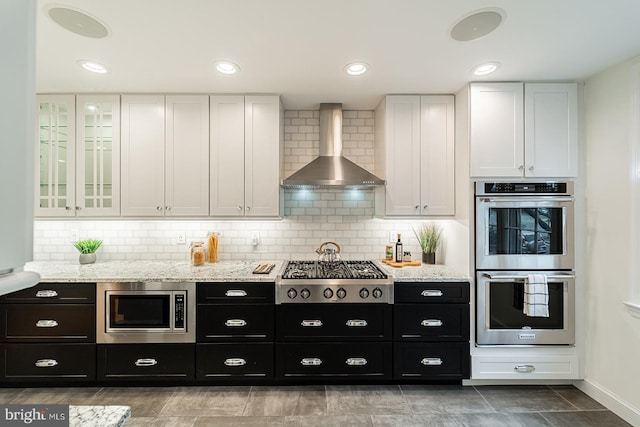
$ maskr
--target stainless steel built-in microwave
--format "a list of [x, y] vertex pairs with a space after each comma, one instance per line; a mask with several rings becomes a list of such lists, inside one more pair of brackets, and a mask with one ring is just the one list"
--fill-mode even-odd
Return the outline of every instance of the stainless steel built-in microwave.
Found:
[[195, 342], [195, 283], [132, 282], [99, 282], [97, 286], [97, 343], [172, 343]]

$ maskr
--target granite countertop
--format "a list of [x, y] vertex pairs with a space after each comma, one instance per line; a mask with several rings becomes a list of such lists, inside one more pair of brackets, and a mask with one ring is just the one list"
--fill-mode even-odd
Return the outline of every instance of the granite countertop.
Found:
[[[284, 264], [282, 261], [269, 261], [276, 265], [269, 274], [252, 274], [253, 271], [261, 261], [222, 261], [195, 267], [186, 261], [98, 261], [93, 264], [81, 265], [77, 262], [65, 261], [42, 261], [26, 263], [25, 271], [34, 271], [40, 273], [42, 282], [89, 282], [108, 281], [121, 282], [134, 281], [195, 282], [200, 281], [204, 282], [219, 281], [231, 282], [235, 281], [268, 282], [273, 282]], [[395, 281], [404, 282], [427, 281], [431, 280], [444, 281], [469, 281], [470, 277], [443, 265], [428, 265], [424, 264], [420, 266], [409, 266], [398, 268], [382, 265], [385, 271], [393, 277]]]
[[119, 427], [124, 425], [131, 415], [130, 406], [79, 406], [69, 405], [69, 427]]

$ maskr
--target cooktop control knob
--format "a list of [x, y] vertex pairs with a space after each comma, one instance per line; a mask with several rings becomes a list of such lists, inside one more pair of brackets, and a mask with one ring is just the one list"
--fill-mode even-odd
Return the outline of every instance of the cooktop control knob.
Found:
[[372, 293], [373, 297], [377, 299], [382, 297], [383, 292], [382, 291], [380, 288], [377, 287], [373, 289]]
[[287, 292], [287, 296], [291, 299], [293, 299], [297, 296], [297, 292], [294, 288], [290, 288]]
[[359, 293], [359, 294], [362, 299], [366, 299], [369, 295], [369, 291], [365, 288], [362, 288]]
[[345, 298], [347, 293], [345, 289], [343, 288], [339, 288], [336, 292], [337, 297], [340, 299], [341, 299]]
[[304, 299], [305, 299], [309, 298], [311, 294], [309, 290], [306, 288], [305, 288], [300, 291], [300, 296]]
[[326, 288], [323, 293], [324, 297], [327, 299], [329, 299], [333, 297], [333, 290], [329, 288]]

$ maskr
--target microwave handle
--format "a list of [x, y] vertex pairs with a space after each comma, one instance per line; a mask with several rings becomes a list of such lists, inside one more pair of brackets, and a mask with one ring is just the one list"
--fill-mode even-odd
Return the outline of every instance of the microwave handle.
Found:
[[[528, 277], [525, 275], [505, 275], [495, 274], [483, 273], [484, 277], [489, 279], [506, 280], [524, 280]], [[549, 279], [556, 280], [561, 279], [559, 280], [566, 279], [575, 279], [575, 275], [571, 274], [561, 274], [559, 275], [547, 275], [546, 277]]]
[[480, 201], [487, 203], [496, 202], [566, 202], [575, 202], [575, 196], [548, 196], [540, 195], [542, 196], [532, 197], [523, 196], [515, 197], [480, 197]]

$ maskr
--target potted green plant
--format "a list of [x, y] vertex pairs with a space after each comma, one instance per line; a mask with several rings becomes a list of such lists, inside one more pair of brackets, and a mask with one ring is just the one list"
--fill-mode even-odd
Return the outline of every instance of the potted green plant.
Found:
[[425, 223], [416, 229], [412, 227], [412, 229], [420, 245], [422, 252], [422, 263], [435, 264], [435, 255], [436, 251], [440, 245], [442, 238], [442, 228], [433, 223]]
[[71, 242], [74, 246], [80, 253], [79, 260], [80, 264], [88, 264], [96, 262], [96, 252], [101, 245], [103, 240], [90, 239], [80, 240], [81, 241]]

